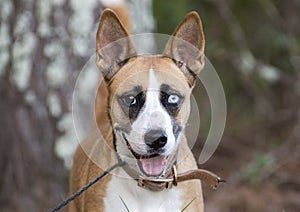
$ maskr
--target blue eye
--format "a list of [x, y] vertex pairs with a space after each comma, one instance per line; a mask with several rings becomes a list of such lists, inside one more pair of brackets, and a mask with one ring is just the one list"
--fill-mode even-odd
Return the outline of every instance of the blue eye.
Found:
[[171, 104], [178, 104], [180, 100], [180, 97], [178, 95], [172, 94], [173, 95], [169, 95], [168, 99], [168, 103]]

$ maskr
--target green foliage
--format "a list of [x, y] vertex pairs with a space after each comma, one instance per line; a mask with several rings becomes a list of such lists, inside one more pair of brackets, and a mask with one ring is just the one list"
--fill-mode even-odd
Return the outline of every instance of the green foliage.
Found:
[[263, 154], [256, 154], [251, 163], [247, 166], [243, 172], [245, 177], [245, 180], [248, 181], [253, 184], [256, 184], [260, 182], [262, 178], [262, 174], [264, 173], [265, 169], [270, 168], [273, 164], [274, 166], [274, 160], [270, 156]]
[[[169, 1], [163, 1], [155, 0], [154, 2], [153, 0], [154, 15], [156, 19], [157, 22], [156, 22], [159, 33], [171, 34], [179, 22], [181, 17], [186, 13], [187, 9], [187, 5], [186, 1], [175, 0], [171, 2]], [[169, 5], [172, 4], [172, 6]]]

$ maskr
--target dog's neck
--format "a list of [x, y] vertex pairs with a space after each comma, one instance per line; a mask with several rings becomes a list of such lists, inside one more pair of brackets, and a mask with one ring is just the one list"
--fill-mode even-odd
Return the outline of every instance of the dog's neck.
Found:
[[[136, 181], [128, 178], [132, 178], [124, 171], [126, 170], [122, 169], [118, 173], [121, 177], [117, 177], [113, 176], [111, 181], [107, 184], [107, 191], [108, 191], [104, 200], [106, 207], [110, 209], [107, 211], [121, 211], [124, 207], [124, 203], [130, 211], [143, 211], [147, 212], [154, 211], [180, 211], [182, 207], [182, 201], [180, 198], [181, 192], [179, 188], [167, 189], [161, 191], [153, 193], [153, 191], [139, 187]], [[117, 200], [122, 198], [123, 202]]]

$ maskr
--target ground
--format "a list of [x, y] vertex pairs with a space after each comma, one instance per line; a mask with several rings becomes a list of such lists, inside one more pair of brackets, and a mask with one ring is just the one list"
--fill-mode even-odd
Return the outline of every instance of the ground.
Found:
[[[262, 147], [260, 144], [250, 143], [252, 141], [238, 140], [240, 139], [226, 140], [227, 135], [221, 143], [214, 155], [210, 158], [208, 162], [200, 166], [216, 173], [223, 178], [227, 179], [227, 183], [220, 185], [217, 190], [212, 190], [208, 185], [203, 185], [204, 191], [204, 196], [206, 207], [206, 211], [213, 212], [241, 211], [246, 212], [268, 211], [272, 212], [279, 211], [293, 212], [294, 211], [300, 211], [300, 146], [299, 142], [293, 142], [292, 148], [279, 151], [278, 154], [274, 152], [276, 160], [268, 165], [256, 165], [263, 164], [260, 156], [257, 156], [257, 150]], [[199, 144], [192, 149], [197, 158], [201, 149], [201, 145]]]

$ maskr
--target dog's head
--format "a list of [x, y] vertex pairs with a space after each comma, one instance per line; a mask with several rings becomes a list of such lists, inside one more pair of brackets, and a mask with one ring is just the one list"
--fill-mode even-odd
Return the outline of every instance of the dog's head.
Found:
[[142, 176], [162, 176], [169, 172], [176, 159], [177, 150], [190, 112], [190, 95], [195, 82], [196, 76], [204, 66], [204, 38], [200, 18], [196, 12], [189, 13], [177, 28], [168, 42], [162, 55], [144, 55], [138, 56], [134, 47], [126, 31], [113, 11], [105, 10], [101, 17], [97, 34], [97, 65], [102, 72], [107, 85], [109, 114], [114, 133], [114, 147], [121, 159], [126, 162], [135, 172]]

